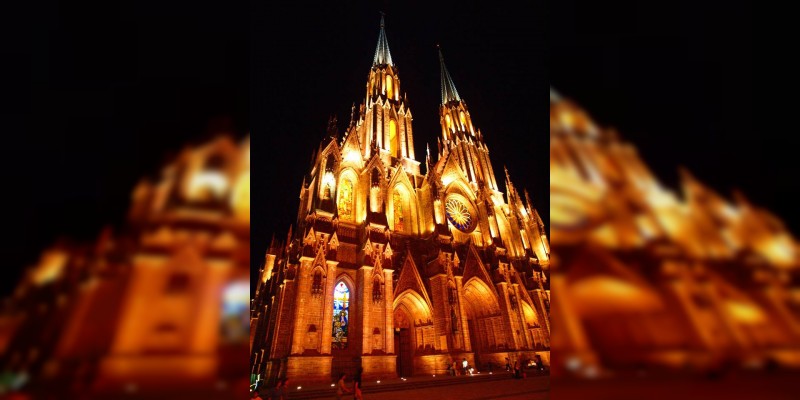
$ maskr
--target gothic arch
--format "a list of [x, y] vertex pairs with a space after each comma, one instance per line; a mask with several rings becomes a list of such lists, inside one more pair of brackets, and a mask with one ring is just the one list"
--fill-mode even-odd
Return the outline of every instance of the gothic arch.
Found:
[[407, 189], [403, 185], [398, 184], [393, 186], [391, 191], [387, 197], [387, 213], [393, 230], [400, 233], [412, 233], [413, 220], [411, 208], [411, 196]]
[[453, 194], [460, 194], [474, 204], [477, 199], [471, 188], [469, 186], [464, 180], [460, 179], [456, 179], [449, 183], [445, 189], [446, 196]]
[[361, 209], [358, 194], [359, 183], [358, 176], [354, 169], [350, 167], [346, 167], [341, 171], [339, 175], [336, 201], [338, 214], [341, 221], [354, 223], [358, 222], [361, 218], [357, 211]]
[[433, 321], [433, 315], [430, 304], [418, 293], [412, 289], [407, 289], [394, 299], [393, 308], [396, 311], [400, 309], [407, 313], [415, 321], [421, 321], [426, 322], [429, 320]]
[[526, 328], [530, 326], [536, 326], [539, 324], [537, 316], [533, 306], [525, 300], [520, 301], [520, 302], [523, 313], [524, 321], [526, 325]]
[[498, 300], [495, 294], [486, 282], [476, 277], [472, 277], [463, 286], [463, 295], [465, 310], [470, 318], [479, 318], [497, 315], [500, 313], [500, 309]]
[[351, 292], [352, 294], [356, 287], [354, 280], [346, 273], [343, 272], [336, 276], [335, 285], [337, 285], [341, 282], [344, 282], [345, 284]]
[[392, 229], [396, 229], [393, 223], [396, 221], [394, 212], [395, 206], [395, 193], [401, 193], [403, 200], [401, 204], [405, 207], [403, 216], [405, 224], [403, 229], [398, 231], [402, 233], [407, 233], [411, 234], [419, 232], [419, 213], [418, 200], [416, 193], [403, 168], [398, 168], [388, 185], [391, 189], [386, 198], [387, 208], [387, 216], [391, 224]]
[[504, 350], [508, 348], [508, 338], [504, 329], [505, 324], [501, 315], [498, 298], [494, 292], [484, 280], [474, 277], [467, 280], [463, 287], [463, 307], [469, 333], [471, 349], [476, 355], [476, 362], [484, 362], [483, 354]]
[[[328, 327], [329, 331], [331, 335], [329, 340], [332, 340], [332, 348], [342, 350], [347, 348], [349, 339], [354, 338], [350, 331], [352, 319], [355, 315], [352, 313], [353, 307], [353, 300], [356, 293], [354, 282], [347, 274], [343, 273], [336, 277], [333, 293], [333, 311], [332, 326]], [[345, 290], [340, 293], [346, 293], [346, 301], [340, 301], [339, 296], [340, 292], [338, 289], [340, 285], [343, 285]]]

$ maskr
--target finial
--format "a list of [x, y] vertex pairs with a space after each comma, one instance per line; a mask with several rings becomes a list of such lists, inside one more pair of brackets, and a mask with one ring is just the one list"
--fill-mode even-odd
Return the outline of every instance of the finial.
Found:
[[450, 76], [449, 72], [446, 67], [444, 61], [442, 52], [441, 47], [437, 44], [440, 62], [441, 76], [441, 87], [442, 105], [446, 104], [451, 101], [461, 101], [461, 99]]
[[380, 26], [382, 29], [385, 25], [384, 20], [385, 13], [383, 11], [379, 11], [379, 12], [381, 16]]

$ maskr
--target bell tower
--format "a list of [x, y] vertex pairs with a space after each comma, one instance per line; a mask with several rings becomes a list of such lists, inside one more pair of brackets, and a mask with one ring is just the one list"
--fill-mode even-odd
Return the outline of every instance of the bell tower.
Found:
[[460, 96], [447, 69], [440, 47], [439, 55], [441, 74], [441, 103], [439, 109], [441, 136], [439, 148], [439, 155], [441, 159], [452, 152], [457, 152], [460, 167], [469, 181], [477, 185], [481, 184], [497, 192], [498, 187], [489, 157], [489, 152], [483, 140], [481, 131], [474, 126], [466, 103]]
[[363, 128], [361, 132], [360, 142], [363, 146], [363, 154], [365, 159], [370, 159], [375, 152], [379, 152], [386, 165], [403, 164], [407, 169], [418, 170], [420, 164], [415, 161], [415, 155], [413, 141], [412, 114], [408, 107], [406, 94], [402, 92], [397, 66], [393, 63], [386, 36], [384, 18], [382, 14], [378, 42], [366, 86], [365, 106], [363, 113]]

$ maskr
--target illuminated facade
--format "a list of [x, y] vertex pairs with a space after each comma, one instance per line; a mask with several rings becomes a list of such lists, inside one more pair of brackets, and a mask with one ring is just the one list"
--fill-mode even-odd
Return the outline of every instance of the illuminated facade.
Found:
[[0, 367], [4, 372], [25, 373], [32, 381], [32, 390], [57, 389], [63, 395], [78, 393], [112, 399], [136, 392], [155, 396], [163, 390], [203, 390], [193, 398], [222, 398], [217, 382], [232, 383], [248, 375], [242, 359], [249, 335], [249, 173], [249, 141], [238, 143], [225, 136], [203, 145], [183, 150], [155, 181], [144, 180], [134, 189], [127, 224], [116, 233], [105, 231], [95, 243], [81, 245], [61, 243], [44, 253], [39, 263], [28, 270], [11, 298], [6, 301], [0, 314]]
[[500, 189], [481, 130], [473, 126], [470, 114], [441, 59], [442, 95], [439, 111], [441, 130], [435, 162], [428, 151], [423, 172], [415, 153], [412, 114], [391, 56], [382, 20], [378, 43], [367, 80], [365, 100], [354, 113], [341, 139], [334, 128], [313, 158], [313, 165], [301, 187], [297, 224], [282, 242], [273, 241], [261, 270], [251, 312], [251, 362], [253, 374], [260, 374], [270, 381], [282, 376], [298, 382], [329, 381], [340, 372], [353, 373], [362, 366], [365, 376], [388, 377], [444, 372], [444, 365], [466, 358], [479, 370], [485, 370], [491, 361], [497, 369], [507, 358], [532, 358], [537, 352], [549, 360], [549, 248], [544, 226], [526, 193], [520, 194], [505, 173], [505, 196]]
[[800, 342], [800, 254], [798, 244], [778, 218], [748, 201], [738, 192], [731, 203], [698, 181], [685, 170], [681, 171], [682, 197], [661, 185], [638, 156], [633, 146], [619, 139], [614, 131], [599, 128], [577, 105], [550, 92], [550, 148], [553, 287], [559, 294], [553, 321], [559, 333], [552, 342], [560, 357], [554, 361], [554, 372], [570, 369], [590, 374], [602, 367], [616, 368], [650, 366], [705, 368], [731, 361], [758, 365], [769, 359], [786, 364], [799, 365], [797, 346]]

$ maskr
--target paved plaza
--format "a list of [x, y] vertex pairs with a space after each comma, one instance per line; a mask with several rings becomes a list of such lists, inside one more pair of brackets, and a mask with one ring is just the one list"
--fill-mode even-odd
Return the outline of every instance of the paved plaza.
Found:
[[[513, 379], [509, 373], [500, 372], [494, 375], [484, 374], [472, 376], [451, 376], [396, 378], [389, 380], [364, 382], [363, 398], [387, 400], [398, 399], [455, 399], [462, 400], [497, 399], [549, 399], [549, 376], [545, 375], [533, 376], [523, 379]], [[313, 386], [302, 386], [300, 390], [293, 386], [290, 395], [292, 399], [318, 399], [335, 398], [335, 389], [328, 385], [315, 385]], [[346, 395], [344, 399], [350, 399], [353, 395]]]

